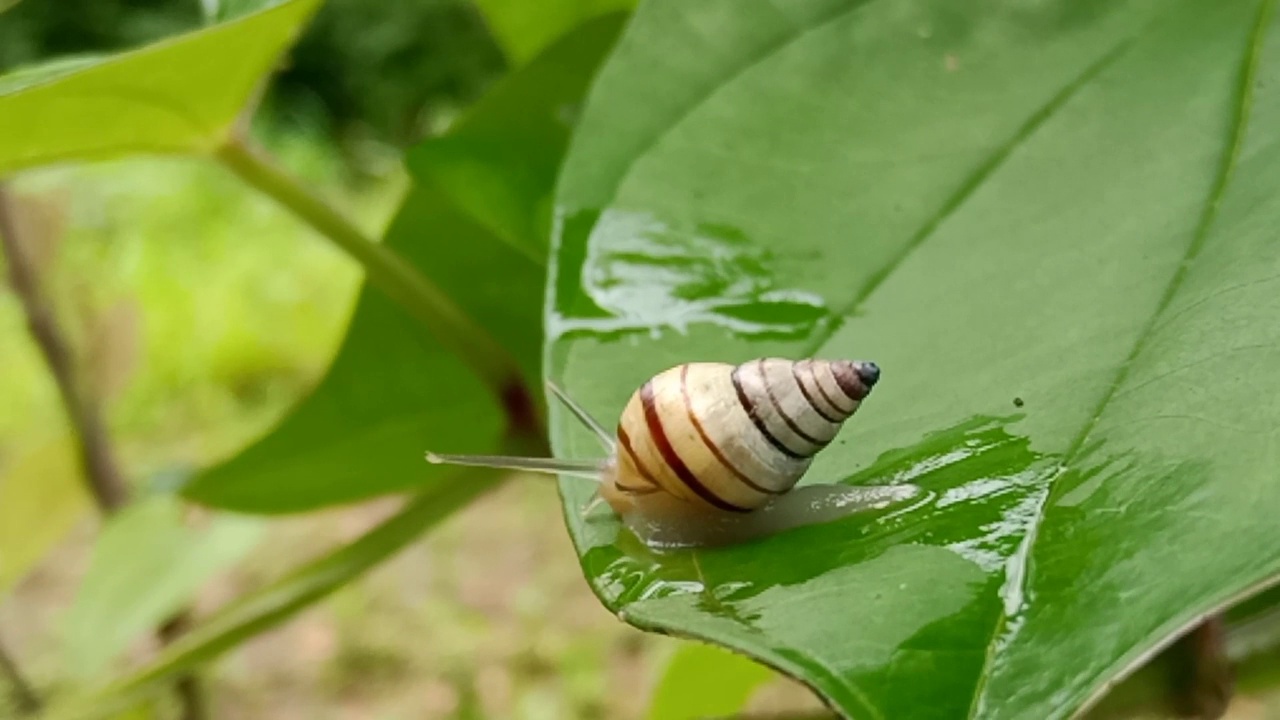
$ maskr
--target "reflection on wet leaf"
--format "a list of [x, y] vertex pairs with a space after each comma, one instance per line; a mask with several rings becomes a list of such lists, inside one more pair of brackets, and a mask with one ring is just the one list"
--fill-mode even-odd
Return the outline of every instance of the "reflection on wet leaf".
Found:
[[[700, 625], [710, 622], [719, 637], [750, 637], [754, 646], [772, 648], [768, 661], [785, 669], [792, 655], [814, 647], [842, 648], [840, 652], [819, 660], [832, 671], [827, 688], [843, 688], [853, 706], [880, 707], [887, 701], [859, 688], [863, 671], [868, 684], [883, 683], [897, 653], [907, 662], [923, 662], [936, 648], [929, 649], [934, 635], [941, 633], [950, 655], [967, 657], [968, 670], [950, 675], [948, 682], [974, 684], [986, 647], [990, 621], [1022, 586], [1006, 587], [1005, 566], [1017, 555], [1059, 469], [1059, 458], [1033, 452], [1028, 439], [1010, 432], [1020, 417], [977, 417], [925, 436], [914, 445], [885, 452], [870, 466], [842, 482], [854, 486], [915, 484], [924, 491], [911, 502], [821, 525], [798, 528], [761, 541], [719, 549], [656, 552], [620, 531], [612, 544], [596, 546], [584, 555], [584, 565], [606, 602], [627, 620], [641, 626], [697, 613]], [[880, 654], [845, 652], [851, 644], [878, 646]], [[971, 615], [977, 622], [946, 624], [957, 615]], [[918, 658], [909, 649], [917, 641], [924, 649]]]
[[821, 296], [800, 289], [779, 287], [770, 268], [772, 254], [752, 243], [742, 232], [726, 225], [702, 224], [682, 229], [643, 213], [610, 210], [602, 214], [582, 213], [561, 220], [561, 252], [581, 253], [579, 262], [561, 263], [561, 272], [576, 273], [580, 276], [561, 278], [561, 287], [574, 288], [577, 302], [563, 300], [547, 331], [556, 338], [578, 333], [612, 337], [631, 332], [657, 333], [670, 329], [684, 334], [692, 324], [708, 323], [748, 337], [804, 338], [832, 318]]
[[[831, 569], [875, 557], [894, 545], [908, 542], [935, 545], [971, 561], [987, 573], [998, 574], [1005, 559], [1016, 550], [1026, 519], [1027, 503], [1042, 501], [1045, 482], [1055, 471], [1054, 462], [1031, 451], [1026, 439], [1009, 434], [1004, 419], [978, 418], [947, 430], [930, 434], [916, 446], [884, 453], [874, 465], [844, 481], [856, 486], [915, 484], [925, 491], [910, 502], [863, 513], [829, 523], [798, 528], [755, 542], [716, 550], [656, 552], [623, 532], [613, 544], [592, 548], [584, 560], [608, 590], [612, 601], [624, 603], [682, 587], [684, 583], [704, 581], [695, 574], [691, 558], [697, 556], [706, 567], [758, 565], [765, 554], [762, 545], [822, 548], [809, 565], [778, 563], [763, 574], [781, 585], [800, 584]], [[767, 553], [769, 558], [785, 557], [785, 551]], [[599, 518], [592, 521], [616, 523], [613, 519]], [[980, 515], [980, 524], [971, 520]]]

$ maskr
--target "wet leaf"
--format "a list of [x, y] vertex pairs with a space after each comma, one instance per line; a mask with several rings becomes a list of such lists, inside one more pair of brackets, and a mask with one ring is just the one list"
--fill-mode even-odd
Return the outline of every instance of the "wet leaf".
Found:
[[[446, 136], [411, 151], [408, 162], [416, 182], [389, 230], [386, 242], [436, 283], [522, 361], [529, 387], [540, 387], [541, 314], [550, 195], [570, 127], [564, 111], [579, 101], [595, 68], [620, 28], [620, 18], [613, 17], [588, 25], [503, 82]], [[494, 453], [505, 430], [503, 408], [461, 359], [449, 353], [380, 292], [364, 288], [349, 330], [330, 370], [317, 389], [272, 432], [234, 458], [197, 476], [183, 494], [201, 503], [244, 511], [265, 513], [297, 511], [428, 485], [448, 475], [448, 468], [425, 463], [424, 452]]]
[[[642, 4], [594, 86], [558, 187], [549, 371], [608, 425], [649, 375], [682, 361], [814, 356], [876, 360], [884, 377], [839, 438], [818, 456], [805, 482], [917, 483], [927, 492], [912, 503], [731, 548], [660, 553], [647, 550], [607, 515], [566, 515], [588, 577], [605, 604], [636, 626], [723, 643], [802, 679], [850, 718], [1065, 717], [1199, 616], [1280, 575], [1276, 447], [1280, 297], [1280, 23], [1272, 0], [985, 3], [772, 2]], [[592, 456], [592, 438], [557, 408], [553, 441], [560, 456]], [[566, 507], [578, 507], [589, 490], [565, 481]]]
[[92, 160], [139, 153], [192, 153], [210, 151], [224, 139], [256, 85], [272, 69], [282, 51], [291, 44], [319, 2], [315, 0], [285, 0], [268, 9], [117, 55], [65, 58], [0, 77], [0, 174], [40, 165], [71, 160]]

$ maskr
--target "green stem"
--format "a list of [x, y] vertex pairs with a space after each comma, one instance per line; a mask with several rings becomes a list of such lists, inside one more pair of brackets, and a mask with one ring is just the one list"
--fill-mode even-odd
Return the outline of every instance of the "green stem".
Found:
[[71, 341], [59, 323], [53, 301], [46, 293], [40, 273], [32, 258], [29, 238], [24, 237], [16, 215], [16, 207], [6, 183], [0, 181], [0, 245], [7, 260], [10, 283], [23, 310], [29, 331], [49, 368], [76, 439], [80, 461], [88, 487], [100, 510], [108, 516], [128, 503], [128, 489], [119, 466], [95, 397], [80, 378]]
[[216, 152], [217, 159], [248, 184], [274, 199], [356, 259], [364, 268], [367, 280], [419, 321], [447, 348], [465, 360], [507, 406], [515, 426], [522, 424], [519, 414], [508, 401], [518, 388], [527, 393], [518, 365], [507, 350], [451, 300], [449, 296], [389, 248], [370, 239], [334, 208], [280, 168], [264, 152], [241, 137], [234, 136]]
[[[1184, 717], [1188, 714], [1188, 691], [1198, 689], [1195, 685], [1189, 686], [1186, 681], [1196, 679], [1194, 674], [1188, 675], [1186, 637], [1180, 642], [1161, 652], [1116, 686], [1095, 706], [1082, 715], [1092, 720], [1120, 720], [1140, 716]], [[1211, 666], [1228, 665], [1235, 689], [1244, 694], [1271, 694], [1280, 684], [1280, 609], [1273, 608], [1244, 619], [1234, 619], [1215, 615], [1212, 623], [1222, 623], [1214, 640], [1221, 657], [1199, 658], [1201, 664], [1208, 658]], [[1214, 717], [1213, 713], [1204, 714], [1206, 708], [1191, 708], [1201, 716]], [[1194, 639], [1196, 630], [1187, 636]]]

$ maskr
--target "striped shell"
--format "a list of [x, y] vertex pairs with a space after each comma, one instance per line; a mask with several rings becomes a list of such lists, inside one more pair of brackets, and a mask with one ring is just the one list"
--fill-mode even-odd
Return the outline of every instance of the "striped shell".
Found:
[[602, 496], [621, 516], [653, 494], [664, 492], [699, 507], [746, 514], [791, 490], [809, 467], [814, 455], [834, 439], [844, 422], [855, 412], [880, 375], [875, 363], [763, 358], [737, 365], [701, 362], [678, 365], [655, 376], [634, 392], [622, 414], [617, 430], [618, 448], [615, 464], [602, 490]]

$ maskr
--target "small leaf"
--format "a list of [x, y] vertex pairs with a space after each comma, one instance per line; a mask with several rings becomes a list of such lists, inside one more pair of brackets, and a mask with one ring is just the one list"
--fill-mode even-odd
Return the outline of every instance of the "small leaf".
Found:
[[523, 2], [519, 0], [476, 0], [477, 5], [484, 15], [493, 33], [514, 65], [523, 64], [549, 46], [588, 20], [620, 10], [631, 10], [638, 0], [546, 0], [536, 3]]
[[[800, 678], [848, 718], [1061, 718], [1079, 711], [1201, 615], [1280, 575], [1280, 495], [1276, 494], [1280, 327], [1280, 19], [1275, 0], [956, 3], [952, 0], [777, 2], [656, 0], [640, 6], [593, 89], [559, 183], [547, 369], [595, 415], [615, 419], [633, 391], [652, 374], [677, 363], [772, 356], [871, 359], [884, 370], [878, 386], [835, 442], [816, 457], [805, 481], [859, 484], [915, 482], [927, 492], [907, 507], [789, 531], [761, 542], [699, 553], [648, 551], [609, 518], [565, 513], [587, 576], [608, 607], [639, 627], [725, 644]], [[590, 441], [562, 411], [552, 425], [557, 455], [583, 456]], [[567, 510], [585, 502], [584, 490], [562, 482]]]
[[740, 712], [755, 691], [777, 676], [768, 668], [748, 658], [701, 643], [684, 643], [669, 659], [656, 688], [647, 715], [648, 720], [692, 720], [696, 718], [727, 717]]
[[[388, 232], [386, 243], [438, 285], [512, 351], [521, 362], [528, 387], [540, 387], [541, 319], [549, 200], [569, 129], [563, 113], [583, 96], [587, 83], [620, 27], [620, 17], [591, 23], [497, 86], [449, 135], [413, 150], [408, 161], [416, 182]], [[424, 452], [491, 453], [505, 433], [504, 410], [459, 357], [449, 354], [381, 293], [364, 288], [347, 336], [323, 382], [271, 434], [225, 463], [201, 473], [183, 492], [200, 503], [243, 511], [269, 513], [297, 511], [428, 485], [446, 476], [447, 469], [424, 462]]]
[[132, 153], [193, 153], [210, 151], [223, 141], [256, 85], [261, 82], [319, 4], [319, 0], [287, 0], [274, 7], [114, 56], [62, 59], [0, 78], [0, 175], [55, 162], [109, 158]]
[[[447, 481], [407, 503], [402, 510], [355, 541], [301, 567], [265, 587], [231, 602], [162, 650], [157, 657], [148, 664], [99, 689], [87, 689], [50, 709], [49, 720], [87, 720], [103, 717], [154, 692], [161, 683], [206, 663], [250, 638], [281, 623], [391, 557], [437, 523], [498, 483], [491, 471], [459, 471]], [[515, 453], [523, 448], [513, 447]]]
[[182, 505], [171, 496], [154, 496], [140, 500], [110, 518], [97, 539], [88, 569], [64, 623], [64, 650], [67, 670], [83, 679], [104, 671], [108, 663], [142, 634], [153, 629], [186, 604], [209, 578], [232, 565], [257, 543], [265, 527], [259, 520], [222, 514], [211, 517], [203, 527], [190, 527], [184, 522]]
[[92, 507], [76, 463], [76, 450], [70, 436], [62, 436], [57, 440], [37, 445], [12, 457], [6, 457], [0, 468], [0, 596], [2, 596], [81, 520]]

